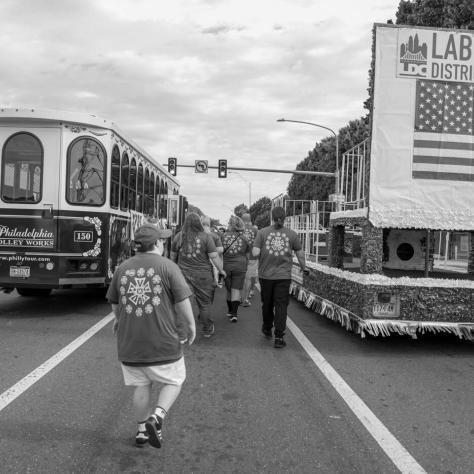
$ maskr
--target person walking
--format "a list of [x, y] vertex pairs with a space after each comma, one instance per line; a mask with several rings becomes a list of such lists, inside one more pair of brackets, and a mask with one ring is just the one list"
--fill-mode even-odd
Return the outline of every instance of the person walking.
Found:
[[[242, 306], [247, 307], [251, 305], [250, 301], [253, 296], [257, 277], [258, 259], [250, 251], [249, 257], [242, 295]], [[257, 226], [253, 225], [251, 221], [251, 217], [249, 213], [244, 213], [242, 216], [242, 220], [244, 224], [244, 233], [249, 243], [251, 249], [258, 230]]]
[[196, 303], [198, 307], [198, 318], [202, 324], [203, 336], [209, 338], [214, 335], [215, 327], [211, 312], [215, 289], [215, 285], [211, 261], [216, 267], [219, 273], [225, 275], [214, 241], [210, 234], [205, 232], [198, 214], [192, 212], [187, 214], [181, 231], [175, 237], [172, 242], [170, 258], [177, 263], [194, 294]]
[[[192, 293], [177, 265], [163, 256], [163, 240], [171, 235], [171, 230], [159, 228], [152, 224], [145, 224], [135, 232], [134, 240], [136, 247], [136, 255], [122, 262], [116, 269], [106, 295], [115, 315], [113, 330], [117, 338], [117, 350], [125, 385], [135, 387], [133, 398], [133, 407], [138, 424], [138, 428], [135, 439], [136, 446], [141, 447], [148, 443], [155, 448], [160, 448], [162, 444], [162, 427], [165, 417], [180, 393], [186, 374], [183, 350], [177, 331], [177, 320], [178, 316], [185, 320], [189, 345], [194, 342], [196, 330], [190, 300]], [[156, 408], [151, 407], [152, 388], [155, 383], [162, 384], [158, 397]]]
[[274, 325], [274, 348], [282, 348], [286, 346], [284, 338], [289, 300], [289, 290], [291, 282], [291, 273], [293, 262], [293, 252], [295, 252], [300, 267], [305, 274], [309, 272], [306, 266], [304, 253], [298, 235], [290, 229], [284, 227], [285, 212], [282, 207], [275, 207], [272, 211], [273, 224], [258, 231], [252, 250], [253, 255], [259, 259], [258, 272], [261, 289], [262, 311], [263, 322], [262, 327], [262, 332], [267, 338], [272, 338], [272, 329]]
[[[222, 268], [222, 262], [223, 246], [220, 235], [211, 229], [211, 220], [209, 216], [201, 216], [201, 221], [203, 228], [206, 233], [210, 234], [215, 244], [219, 259], [221, 263]], [[216, 285], [222, 287], [221, 283], [220, 285], [219, 273], [215, 265], [211, 262], [213, 267], [213, 271], [214, 279]]]
[[238, 319], [237, 313], [240, 302], [241, 291], [243, 287], [247, 268], [248, 256], [251, 250], [250, 244], [244, 234], [244, 225], [241, 219], [235, 215], [230, 217], [227, 230], [222, 237], [224, 249], [223, 255], [224, 269], [226, 273], [225, 283], [226, 289], [227, 315], [231, 322], [236, 323]]

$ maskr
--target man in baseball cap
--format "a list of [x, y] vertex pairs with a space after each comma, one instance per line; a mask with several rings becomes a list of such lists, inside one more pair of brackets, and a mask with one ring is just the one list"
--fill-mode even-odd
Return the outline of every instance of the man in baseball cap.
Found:
[[[106, 296], [115, 314], [114, 331], [117, 337], [117, 350], [125, 385], [134, 386], [133, 407], [138, 427], [135, 439], [136, 445], [141, 447], [149, 443], [153, 447], [160, 448], [163, 440], [162, 427], [166, 415], [178, 396], [186, 376], [183, 348], [178, 326], [183, 326], [188, 343], [192, 344], [195, 338], [196, 330], [190, 299], [192, 293], [180, 269], [174, 262], [162, 256], [163, 244], [162, 240], [170, 236], [171, 230], [161, 229], [149, 222], [136, 230], [133, 240], [136, 245], [136, 255], [122, 262], [115, 271]], [[157, 401], [153, 396], [155, 384], [159, 385]]]

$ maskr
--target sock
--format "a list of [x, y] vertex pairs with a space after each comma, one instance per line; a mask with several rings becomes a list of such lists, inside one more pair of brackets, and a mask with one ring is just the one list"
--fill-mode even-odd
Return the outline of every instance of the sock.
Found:
[[231, 313], [232, 311], [232, 302], [230, 300], [226, 300], [228, 309], [228, 313]]
[[140, 421], [142, 422], [138, 422], [138, 431], [142, 432], [146, 431], [145, 425], [145, 421]]
[[159, 406], [156, 406], [154, 414], [162, 420], [164, 420], [165, 416], [166, 416], [167, 412], [166, 410]]
[[233, 316], [237, 316], [238, 308], [240, 304], [240, 301], [236, 300], [231, 302], [231, 312]]

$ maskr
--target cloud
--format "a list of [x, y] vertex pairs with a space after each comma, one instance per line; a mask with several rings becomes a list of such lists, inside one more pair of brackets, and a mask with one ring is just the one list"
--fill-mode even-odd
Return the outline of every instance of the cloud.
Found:
[[[154, 0], [111, 0], [71, 2], [60, 0], [23, 0], [20, 16], [17, 1], [3, 0], [0, 9], [2, 20], [0, 60], [2, 64], [0, 79], [0, 101], [1, 105], [53, 108], [93, 113], [113, 120], [137, 143], [165, 163], [168, 156], [177, 156], [181, 163], [193, 163], [197, 159], [207, 159], [215, 164], [219, 158], [227, 158], [232, 166], [289, 169], [294, 169], [316, 142], [327, 135], [324, 130], [275, 122], [280, 117], [322, 123], [336, 130], [363, 114], [371, 55], [371, 24], [394, 16], [399, 1], [370, 0], [356, 4], [348, 0], [336, 2], [315, 2], [311, 0], [178, 0], [158, 2]], [[237, 175], [220, 180], [212, 170], [208, 176], [195, 176], [191, 169], [178, 169], [183, 191], [193, 203], [212, 216], [218, 217], [248, 198], [248, 184]], [[285, 191], [290, 175], [242, 172], [257, 199], [265, 195], [271, 197]]]

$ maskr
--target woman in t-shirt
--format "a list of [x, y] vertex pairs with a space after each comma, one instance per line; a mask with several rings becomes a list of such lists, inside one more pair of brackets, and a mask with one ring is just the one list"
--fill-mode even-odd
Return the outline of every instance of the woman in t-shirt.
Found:
[[227, 275], [225, 282], [227, 293], [227, 303], [228, 311], [227, 315], [231, 322], [237, 322], [237, 314], [240, 301], [241, 291], [244, 284], [247, 267], [249, 253], [251, 250], [249, 243], [244, 233], [244, 225], [242, 220], [236, 216], [231, 216], [227, 229], [222, 238], [224, 251], [223, 252], [224, 269]]
[[211, 314], [211, 309], [214, 296], [215, 286], [211, 262], [212, 261], [220, 273], [225, 275], [215, 244], [210, 234], [204, 232], [199, 215], [192, 213], [188, 213], [185, 219], [181, 232], [178, 233], [173, 240], [171, 248], [171, 259], [177, 263], [181, 270], [187, 282], [194, 294], [199, 311], [199, 319], [203, 327], [203, 333], [204, 337], [211, 337], [215, 332], [214, 323]]

